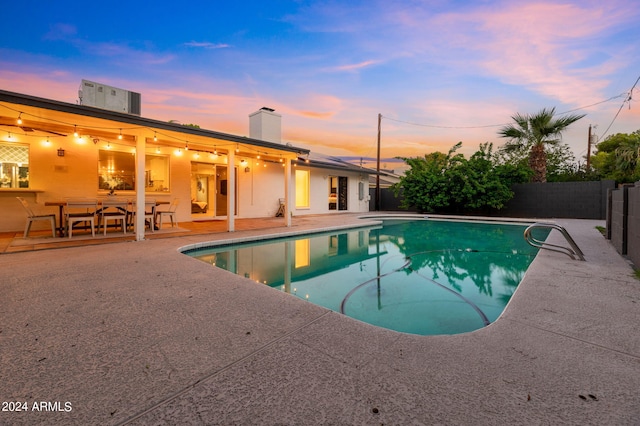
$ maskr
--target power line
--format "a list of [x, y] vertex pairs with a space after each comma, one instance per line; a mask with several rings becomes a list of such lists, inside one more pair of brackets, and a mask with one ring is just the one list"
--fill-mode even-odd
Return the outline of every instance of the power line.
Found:
[[435, 128], [458, 129], [469, 129], [480, 128], [497, 127], [507, 125], [505, 124], [488, 125], [478, 126], [443, 126], [437, 125], [423, 124], [412, 122], [400, 120], [385, 116], [381, 116], [386, 119], [393, 121], [407, 124], [417, 126]]
[[640, 75], [632, 87], [629, 92], [625, 93], [626, 97], [609, 125], [606, 129], [598, 139], [598, 140], [602, 140], [609, 130], [617, 118], [622, 109], [627, 102], [629, 102], [629, 106], [632, 99], [632, 97], [633, 91], [640, 80]]

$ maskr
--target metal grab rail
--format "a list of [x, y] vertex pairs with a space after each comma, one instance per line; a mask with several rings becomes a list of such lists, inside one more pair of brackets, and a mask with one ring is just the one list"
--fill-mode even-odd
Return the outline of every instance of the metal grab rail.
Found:
[[[542, 249], [559, 252], [567, 255], [574, 260], [579, 259], [577, 260], [585, 261], [584, 255], [568, 232], [562, 226], [552, 223], [536, 222], [525, 229], [524, 234], [525, 239], [531, 246]], [[538, 240], [533, 237], [531, 231], [535, 228], [549, 228], [558, 230], [565, 238], [571, 247], [567, 247], [553, 244]]]

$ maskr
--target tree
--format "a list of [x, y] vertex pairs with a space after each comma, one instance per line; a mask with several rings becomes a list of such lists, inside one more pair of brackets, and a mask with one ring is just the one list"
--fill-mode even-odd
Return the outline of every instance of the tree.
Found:
[[640, 130], [627, 134], [619, 133], [608, 137], [597, 145], [597, 153], [591, 157], [591, 166], [606, 179], [613, 179], [620, 183], [630, 183], [640, 180]]
[[560, 141], [562, 133], [571, 124], [585, 116], [584, 114], [574, 114], [554, 119], [555, 108], [551, 109], [543, 109], [535, 115], [523, 115], [518, 113], [512, 117], [515, 123], [504, 127], [497, 133], [502, 137], [511, 139], [501, 148], [506, 151], [525, 148], [528, 152], [528, 162], [534, 174], [532, 180], [536, 182], [546, 182], [547, 168], [547, 157], [544, 145], [556, 145]]
[[401, 207], [406, 208], [415, 207], [424, 212], [444, 212], [451, 213], [476, 212], [502, 208], [513, 195], [510, 189], [514, 177], [518, 175], [511, 166], [499, 165], [494, 164], [494, 156], [491, 143], [482, 144], [479, 150], [468, 160], [461, 154], [454, 154], [462, 145], [461, 141], [450, 149], [447, 154], [436, 152], [427, 154], [423, 157], [402, 158], [410, 167], [400, 181], [394, 188], [396, 195], [403, 189], [403, 196]]

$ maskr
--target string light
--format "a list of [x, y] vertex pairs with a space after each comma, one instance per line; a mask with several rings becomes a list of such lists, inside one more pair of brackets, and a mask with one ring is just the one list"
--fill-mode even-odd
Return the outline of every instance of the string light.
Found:
[[[82, 141], [82, 136], [79, 132], [77, 123], [41, 117], [48, 121], [62, 124], [69, 127], [73, 127], [73, 136], [78, 139], [77, 143]], [[99, 129], [114, 132], [118, 129], [117, 140], [124, 140], [123, 128], [104, 126], [85, 126], [81, 127], [86, 131], [91, 132], [91, 129]], [[181, 139], [170, 134], [166, 134], [145, 126], [137, 126], [130, 129], [147, 129], [149, 132], [154, 131], [153, 141], [157, 143], [158, 141], [158, 133], [160, 133], [160, 137], [164, 137], [177, 140]], [[6, 108], [18, 113], [18, 117], [16, 119], [16, 123], [19, 125], [24, 123], [21, 116], [24, 112], [18, 110], [1, 104], [0, 107]], [[18, 139], [10, 132], [7, 132], [7, 140], [14, 142]], [[240, 147], [238, 142], [236, 142], [235, 152], [240, 154]], [[256, 158], [261, 159], [262, 155], [262, 151], [254, 150], [257, 153]], [[214, 155], [223, 155], [225, 162], [227, 161], [223, 154], [217, 154], [217, 145], [214, 149]], [[233, 141], [228, 141], [227, 145], [226, 143], [221, 146], [227, 146], [232, 145]], [[184, 149], [188, 149], [188, 142]], [[24, 135], [28, 137], [32, 135]], [[253, 150], [253, 146], [249, 149]], [[45, 141], [41, 139], [43, 143]]]
[[186, 141], [184, 150], [187, 151], [189, 150], [188, 144], [188, 141]]

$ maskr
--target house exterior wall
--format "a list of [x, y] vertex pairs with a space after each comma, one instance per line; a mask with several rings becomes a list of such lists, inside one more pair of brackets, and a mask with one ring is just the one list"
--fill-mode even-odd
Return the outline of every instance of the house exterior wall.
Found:
[[[58, 207], [44, 207], [45, 201], [61, 201], [74, 197], [104, 197], [108, 192], [98, 190], [98, 154], [104, 142], [95, 145], [86, 139], [79, 143], [71, 136], [57, 138], [48, 147], [39, 141], [19, 142], [30, 146], [29, 189], [0, 190], [0, 208], [3, 213], [0, 223], [0, 232], [16, 232], [24, 229], [26, 216], [15, 196], [25, 197], [30, 204], [37, 203], [36, 209], [44, 213], [58, 213]], [[367, 175], [348, 171], [329, 170], [313, 167], [301, 167], [310, 171], [310, 208], [295, 208], [295, 182], [291, 186], [291, 199], [294, 215], [320, 214], [369, 211]], [[237, 159], [238, 183], [238, 218], [274, 217], [278, 211], [280, 198], [285, 198], [284, 179], [284, 168], [281, 164], [272, 162], [255, 165], [255, 159], [245, 167], [240, 164], [241, 159]], [[169, 156], [170, 182], [170, 192], [146, 192], [144, 196], [168, 202], [175, 198], [181, 200], [176, 213], [178, 222], [191, 221], [191, 163], [195, 159], [190, 155], [176, 155], [174, 148], [161, 148], [161, 155]], [[328, 196], [329, 192], [328, 176], [346, 176], [348, 180], [348, 210], [329, 210]], [[116, 191], [116, 195], [133, 199], [136, 191]], [[47, 229], [47, 222], [34, 222], [32, 229]], [[358, 184], [363, 182], [365, 199], [360, 200]], [[222, 157], [209, 163], [225, 167]], [[65, 157], [58, 157], [57, 150], [60, 146], [65, 149]], [[147, 153], [157, 155], [155, 148], [147, 148]], [[292, 182], [296, 168], [292, 167]], [[120, 146], [119, 150], [131, 149]], [[209, 216], [215, 216], [212, 209]], [[245, 172], [247, 166], [250, 170]]]
[[[196, 133], [192, 130], [168, 129], [166, 123], [152, 123], [146, 118], [140, 124], [127, 122], [128, 118], [121, 118], [125, 114], [96, 113], [90, 108], [0, 91], [3, 98], [18, 98], [21, 103], [11, 104], [5, 101], [5, 116], [0, 116], [0, 125], [10, 126], [11, 132], [4, 130], [0, 135], [0, 144], [20, 144], [29, 147], [28, 188], [0, 188], [0, 232], [18, 232], [25, 229], [26, 215], [16, 196], [24, 197], [40, 213], [59, 213], [59, 206], [43, 206], [48, 201], [64, 202], [68, 198], [80, 197], [93, 198], [107, 197], [110, 188], [132, 188], [115, 190], [117, 196], [136, 199], [136, 179], [145, 179], [145, 196], [169, 203], [175, 198], [179, 199], [177, 214], [178, 223], [194, 220], [191, 209], [192, 187], [192, 162], [201, 162], [227, 168], [225, 152], [233, 153], [234, 147], [242, 150], [235, 154], [234, 166], [237, 173], [237, 218], [274, 217], [279, 209], [279, 199], [285, 198], [285, 168], [279, 160], [290, 161], [310, 171], [310, 207], [303, 209], [292, 208], [292, 215], [328, 213], [340, 213], [346, 210], [329, 210], [328, 196], [329, 192], [327, 176], [346, 176], [348, 181], [348, 212], [368, 212], [368, 176], [363, 172], [327, 169], [319, 166], [307, 167], [304, 162], [291, 159], [305, 150], [294, 151], [295, 147], [265, 145], [259, 140], [252, 142], [235, 141], [233, 135], [227, 135], [222, 139], [214, 132], [202, 130], [213, 135]], [[103, 157], [100, 166], [100, 151], [110, 149], [132, 155], [141, 147], [145, 147], [145, 156], [158, 156], [168, 159], [168, 175], [163, 171], [151, 178], [152, 173], [138, 172], [129, 174], [126, 181], [104, 173], [99, 178], [99, 169], [109, 160]], [[290, 200], [293, 206], [295, 201], [295, 167], [291, 167], [289, 179]], [[38, 132], [18, 130], [14, 124], [19, 112], [25, 122], [25, 128], [35, 128]], [[217, 159], [203, 151], [217, 146], [220, 155]], [[46, 229], [47, 223], [34, 222], [33, 230]], [[363, 184], [363, 199], [359, 199], [359, 183]], [[258, 160], [257, 153], [262, 153], [270, 161]], [[191, 148], [188, 152], [183, 142], [188, 137]], [[217, 213], [212, 209], [206, 215], [212, 217]], [[163, 181], [162, 187], [156, 184], [150, 180]], [[64, 150], [64, 156], [57, 155], [59, 148]], [[77, 128], [80, 137], [72, 135]], [[137, 168], [140, 161], [132, 161]], [[250, 164], [241, 164], [246, 159]], [[198, 148], [202, 158], [198, 159]]]
[[[284, 168], [281, 164], [271, 162], [265, 163], [254, 160], [248, 162], [247, 166], [239, 166], [238, 173], [239, 190], [241, 194], [239, 201], [238, 212], [238, 217], [248, 218], [269, 217], [274, 217], [278, 211], [280, 198], [285, 198], [284, 179], [285, 179]], [[249, 171], [245, 170], [249, 167]]]
[[[0, 232], [11, 232], [24, 230], [26, 215], [16, 197], [24, 197], [31, 206], [39, 213], [58, 213], [58, 207], [43, 205], [48, 201], [63, 201], [68, 198], [81, 197], [97, 198], [106, 196], [108, 191], [98, 190], [98, 160], [99, 150], [104, 148], [101, 143], [95, 145], [84, 137], [79, 143], [73, 136], [58, 137], [48, 147], [40, 140], [33, 141], [15, 134], [14, 139], [30, 148], [29, 175], [29, 189], [0, 189], [0, 209], [2, 216], [0, 223]], [[170, 202], [175, 196], [184, 201], [177, 209], [177, 218], [178, 222], [191, 220], [189, 203], [190, 191], [190, 160], [170, 154], [170, 149], [165, 148], [164, 152], [169, 154], [171, 192], [145, 192], [146, 197]], [[133, 199], [136, 191], [116, 191], [116, 195]], [[32, 230], [47, 229], [48, 225], [45, 221], [35, 221]], [[61, 147], [65, 149], [64, 157], [57, 156], [57, 150]], [[148, 153], [152, 153], [151, 149], [147, 149]]]
[[[294, 216], [335, 213], [354, 212], [369, 212], [368, 177], [360, 173], [325, 169], [298, 165], [292, 168], [290, 200], [292, 204], [292, 211]], [[254, 160], [251, 164], [244, 167], [239, 165], [238, 172], [239, 186], [241, 193], [238, 216], [243, 218], [274, 217], [278, 211], [280, 198], [285, 198], [284, 177], [284, 168], [280, 164], [270, 163], [256, 165]], [[329, 189], [328, 176], [346, 176], [348, 180], [348, 193], [347, 210], [329, 210]], [[306, 208], [295, 208], [295, 173], [296, 169], [308, 170], [310, 174], [310, 206]], [[358, 184], [363, 182], [364, 198], [360, 201]], [[244, 170], [249, 166], [249, 172]]]
[[[353, 212], [369, 212], [369, 202], [368, 175], [362, 173], [350, 171], [326, 169], [315, 167], [298, 166], [296, 168], [310, 171], [310, 208], [293, 208], [293, 214], [298, 215], [321, 214]], [[347, 210], [329, 210], [329, 176], [342, 176], [347, 177], [348, 181], [347, 200]], [[363, 199], [359, 200], [359, 183], [363, 183]], [[295, 187], [291, 193], [295, 194]], [[295, 173], [295, 168], [291, 173]]]

